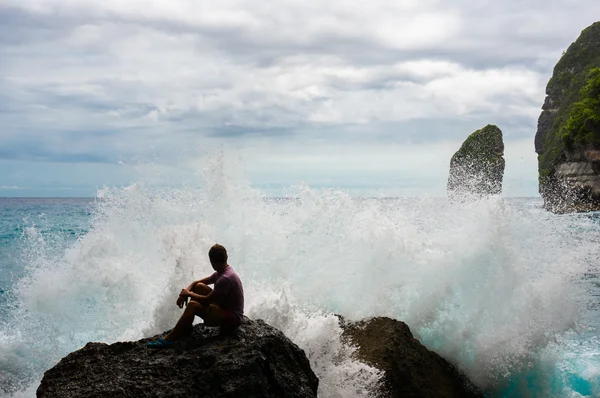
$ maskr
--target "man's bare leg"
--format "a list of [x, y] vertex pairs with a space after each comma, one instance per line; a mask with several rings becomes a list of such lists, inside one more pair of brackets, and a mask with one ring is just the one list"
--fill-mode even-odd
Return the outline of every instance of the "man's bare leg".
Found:
[[[200, 316], [204, 310], [204, 306], [198, 302], [191, 299], [187, 304], [184, 312], [171, 332], [164, 337], [164, 340], [171, 341], [176, 341], [183, 337], [191, 331], [193, 321], [196, 315]], [[193, 290], [197, 294], [205, 296], [212, 292], [211, 288], [204, 284], [198, 282]]]

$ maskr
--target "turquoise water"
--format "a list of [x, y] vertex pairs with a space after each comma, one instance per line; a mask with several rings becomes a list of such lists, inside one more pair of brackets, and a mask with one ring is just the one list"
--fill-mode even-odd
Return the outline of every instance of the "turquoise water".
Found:
[[379, 377], [376, 371], [351, 359], [352, 348], [343, 345], [334, 312], [355, 319], [382, 314], [404, 320], [423, 343], [459, 365], [491, 397], [559, 397], [600, 396], [600, 343], [597, 336], [600, 319], [598, 315], [600, 215], [553, 215], [541, 210], [539, 198], [495, 198], [467, 205], [452, 205], [443, 198], [352, 198], [342, 192], [298, 187], [292, 199], [270, 199], [239, 181], [207, 176], [204, 189], [152, 189], [141, 185], [99, 192], [100, 199], [0, 199], [0, 395], [33, 396], [43, 372], [63, 356], [90, 341], [114, 341], [140, 338], [169, 328], [179, 314], [172, 299], [181, 286], [210, 272], [205, 252], [216, 241], [229, 247], [231, 261], [245, 281], [248, 316], [264, 318], [305, 349], [321, 382], [319, 396], [367, 396]]
[[10, 295], [13, 284], [25, 275], [28, 263], [27, 254], [35, 255], [22, 250], [25, 248], [24, 243], [27, 238], [27, 230], [35, 230], [47, 240], [46, 244], [51, 245], [59, 250], [71, 244], [88, 231], [91, 213], [94, 205], [94, 199], [87, 198], [83, 199], [65, 198], [56, 199], [48, 198], [0, 198], [0, 298], [2, 305], [0, 309], [0, 319], [6, 319], [6, 312], [9, 301], [7, 297]]

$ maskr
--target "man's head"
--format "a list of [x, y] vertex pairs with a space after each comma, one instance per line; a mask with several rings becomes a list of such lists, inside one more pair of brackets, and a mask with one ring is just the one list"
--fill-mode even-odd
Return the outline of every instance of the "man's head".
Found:
[[226, 268], [227, 264], [228, 256], [227, 251], [224, 246], [218, 244], [214, 244], [210, 249], [208, 254], [212, 267], [217, 271], [221, 271]]

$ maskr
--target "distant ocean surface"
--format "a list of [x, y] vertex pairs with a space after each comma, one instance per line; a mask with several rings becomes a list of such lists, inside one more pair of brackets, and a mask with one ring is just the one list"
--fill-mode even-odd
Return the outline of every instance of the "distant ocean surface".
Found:
[[270, 199], [241, 182], [214, 177], [201, 189], [152, 189], [141, 185], [101, 191], [98, 199], [0, 199], [0, 396], [33, 396], [44, 372], [68, 353], [92, 341], [112, 342], [142, 338], [170, 328], [181, 312], [173, 303], [178, 290], [192, 279], [210, 274], [206, 251], [215, 241], [225, 245], [246, 289], [246, 315], [264, 319], [281, 330], [306, 351], [320, 380], [320, 397], [367, 396], [377, 376], [372, 369], [351, 359], [352, 348], [342, 344], [335, 312], [352, 319], [380, 315], [404, 320], [423, 343], [455, 363], [492, 397], [600, 397], [599, 285], [600, 247], [600, 214], [553, 215], [541, 209], [540, 198], [494, 198], [469, 204], [451, 204], [444, 198], [353, 198], [340, 191], [300, 187], [292, 199]]

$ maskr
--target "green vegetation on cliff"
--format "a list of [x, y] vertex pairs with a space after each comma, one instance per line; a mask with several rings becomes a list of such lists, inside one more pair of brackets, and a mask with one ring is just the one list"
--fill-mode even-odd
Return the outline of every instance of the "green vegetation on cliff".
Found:
[[569, 47], [555, 67], [553, 75], [548, 84], [546, 90], [548, 97], [540, 121], [545, 117], [548, 122], [548, 126], [538, 126], [538, 132], [541, 136], [541, 148], [538, 159], [540, 186], [543, 187], [554, 174], [555, 166], [564, 160], [566, 151], [572, 149], [573, 145], [579, 146], [588, 145], [598, 140], [598, 130], [593, 131], [586, 127], [586, 115], [590, 116], [590, 101], [575, 106], [585, 100], [584, 96], [592, 96], [593, 88], [588, 95], [583, 93], [590, 81], [599, 78], [593, 70], [600, 67], [600, 22], [596, 22], [582, 31], [578, 39], [573, 43]]
[[573, 104], [570, 111], [568, 119], [563, 128], [562, 135], [563, 141], [567, 149], [571, 149], [575, 146], [586, 147], [600, 145], [600, 68], [595, 68], [590, 71], [587, 83], [580, 92], [581, 99]]

